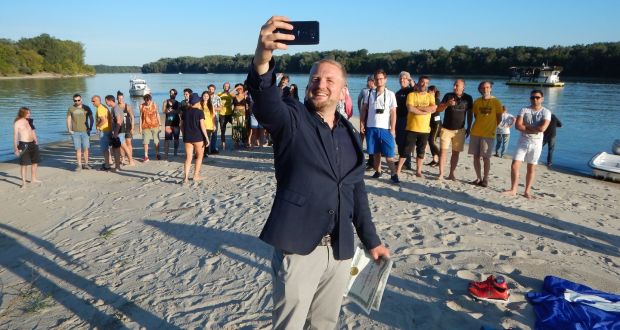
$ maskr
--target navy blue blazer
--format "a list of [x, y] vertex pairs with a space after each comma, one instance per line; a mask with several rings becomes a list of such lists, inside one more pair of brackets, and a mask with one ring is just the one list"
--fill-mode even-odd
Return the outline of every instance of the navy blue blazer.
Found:
[[270, 214], [260, 235], [261, 240], [288, 253], [306, 255], [313, 251], [327, 232], [331, 221], [335, 221], [336, 227], [332, 233], [332, 244], [336, 259], [342, 260], [352, 258], [354, 253], [353, 226], [366, 249], [378, 247], [381, 243], [372, 220], [363, 178], [365, 169], [363, 152], [359, 134], [343, 116], [339, 118], [346, 126], [355, 148], [358, 160], [353, 170], [339, 180], [336, 174], [335, 157], [326, 146], [329, 140], [329, 130], [325, 130], [315, 112], [301, 103], [290, 98], [283, 100], [275, 83], [274, 62], [272, 59], [269, 71], [260, 77], [251, 66], [247, 82], [249, 90], [255, 102], [254, 114], [259, 123], [270, 132], [273, 142], [275, 173], [277, 188], [274, 202]]

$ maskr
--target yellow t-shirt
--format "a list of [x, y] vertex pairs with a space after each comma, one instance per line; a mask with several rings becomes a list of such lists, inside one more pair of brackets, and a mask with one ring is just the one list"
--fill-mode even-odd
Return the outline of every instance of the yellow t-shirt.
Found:
[[232, 115], [233, 113], [233, 103], [232, 101], [233, 97], [230, 93], [221, 92], [217, 94], [220, 97], [221, 101], [221, 105], [222, 107], [220, 111], [220, 115]]
[[111, 122], [112, 120], [111, 115], [108, 109], [102, 104], [101, 104], [97, 107], [96, 112], [97, 119], [98, 118], [106, 118], [103, 123], [99, 128], [102, 132], [110, 132], [112, 128], [111, 126]]
[[[416, 114], [409, 112], [407, 116], [407, 121], [406, 130], [409, 131], [421, 133], [431, 133], [430, 122], [430, 118], [432, 114], [430, 113], [422, 115]], [[435, 105], [435, 101], [434, 94], [428, 93], [412, 92], [407, 95], [406, 104], [417, 107], [422, 107], [431, 106]]]
[[212, 114], [212, 110], [209, 109], [207, 105], [202, 106], [202, 104], [200, 107], [204, 114], [205, 128], [207, 130], [213, 131], [214, 130], [214, 126]]
[[473, 106], [473, 112], [475, 119], [471, 131], [471, 135], [474, 136], [486, 138], [495, 138], [497, 125], [498, 125], [497, 116], [502, 114], [503, 110], [501, 102], [496, 98], [485, 99], [481, 97], [475, 100]]

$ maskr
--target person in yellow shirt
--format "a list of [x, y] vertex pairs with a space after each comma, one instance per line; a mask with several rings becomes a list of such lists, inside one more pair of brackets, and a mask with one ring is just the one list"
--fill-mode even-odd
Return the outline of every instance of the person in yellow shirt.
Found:
[[221, 109], [219, 115], [219, 122], [221, 134], [221, 141], [222, 151], [226, 151], [225, 135], [226, 127], [229, 122], [233, 126], [233, 99], [234, 95], [230, 92], [230, 83], [226, 81], [223, 85], [223, 91], [217, 94], [221, 100]]
[[422, 167], [429, 135], [431, 131], [430, 122], [430, 118], [437, 108], [434, 94], [426, 92], [429, 82], [429, 76], [420, 76], [416, 91], [409, 93], [407, 96], [406, 104], [408, 112], [407, 118], [405, 144], [404, 148], [399, 151], [399, 160], [397, 168], [397, 174], [398, 176], [406, 160], [406, 156], [412, 153], [415, 148], [416, 152], [416, 177], [422, 177]]
[[[491, 165], [490, 163], [495, 141], [496, 128], [501, 121], [503, 110], [502, 104], [498, 99], [491, 95], [493, 82], [489, 81], [484, 81], [479, 84], [478, 89], [482, 96], [474, 101], [473, 108], [473, 113], [475, 120], [472, 126], [468, 153], [474, 156], [473, 161], [477, 178], [470, 183], [483, 187], [488, 187], [488, 177]], [[484, 164], [483, 175], [481, 172], [481, 158]]]
[[112, 136], [112, 117], [108, 108], [107, 108], [101, 103], [101, 99], [99, 95], [94, 95], [91, 99], [92, 104], [95, 108], [96, 118], [96, 129], [99, 135], [100, 139], [100, 146], [102, 153], [104, 157], [104, 162], [101, 169], [106, 171], [110, 169], [111, 167], [110, 140]]
[[[215, 115], [215, 111], [213, 105], [211, 101], [211, 96], [209, 91], [203, 91], [201, 95], [200, 108], [204, 114], [204, 118], [205, 128], [209, 137], [211, 137], [216, 125], [215, 120], [216, 116]], [[209, 147], [205, 142], [205, 155], [208, 153]]]

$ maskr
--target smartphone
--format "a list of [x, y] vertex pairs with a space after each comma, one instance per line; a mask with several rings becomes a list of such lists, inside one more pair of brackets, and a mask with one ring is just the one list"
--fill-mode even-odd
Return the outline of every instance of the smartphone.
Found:
[[289, 24], [293, 25], [293, 30], [288, 30], [278, 29], [274, 32], [278, 33], [291, 34], [295, 35], [295, 40], [289, 41], [279, 41], [288, 45], [310, 45], [319, 44], [319, 21], [290, 21]]

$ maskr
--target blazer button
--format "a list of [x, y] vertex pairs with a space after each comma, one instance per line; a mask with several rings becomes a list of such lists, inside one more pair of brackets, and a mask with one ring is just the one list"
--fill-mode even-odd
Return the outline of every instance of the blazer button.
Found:
[[329, 212], [330, 215], [334, 215], [335, 213], [336, 212], [332, 209], [330, 209]]

